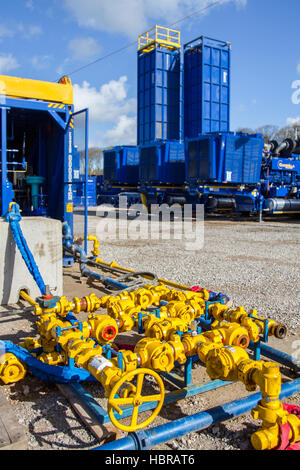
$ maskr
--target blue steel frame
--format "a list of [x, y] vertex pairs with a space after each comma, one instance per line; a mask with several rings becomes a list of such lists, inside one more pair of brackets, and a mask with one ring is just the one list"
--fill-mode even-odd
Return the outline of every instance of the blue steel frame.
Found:
[[89, 112], [88, 108], [86, 108], [72, 114], [72, 118], [77, 115], [85, 113], [85, 166], [84, 181], [81, 182], [84, 186], [84, 248], [86, 254], [87, 252], [87, 247], [88, 225], [88, 142], [89, 138], [88, 129], [89, 116]]
[[1, 212], [3, 216], [7, 212], [9, 204], [9, 200], [7, 188], [7, 110], [11, 108], [22, 109], [47, 112], [64, 131], [64, 176], [63, 180], [64, 184], [63, 221], [68, 223], [71, 228], [72, 236], [73, 234], [73, 205], [71, 210], [69, 204], [73, 204], [73, 193], [72, 189], [73, 181], [72, 165], [73, 161], [73, 135], [74, 131], [71, 124], [74, 116], [81, 113], [86, 113], [85, 120], [85, 156], [86, 168], [84, 186], [85, 184], [85, 249], [87, 249], [87, 191], [88, 169], [88, 108], [74, 113], [74, 105], [60, 105], [54, 108], [53, 103], [49, 102], [33, 100], [9, 98], [4, 96], [1, 100], [0, 106], [1, 110]]

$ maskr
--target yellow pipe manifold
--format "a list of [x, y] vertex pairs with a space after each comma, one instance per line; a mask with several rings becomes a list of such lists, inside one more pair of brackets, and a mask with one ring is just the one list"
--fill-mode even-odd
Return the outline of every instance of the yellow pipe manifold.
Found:
[[[197, 356], [205, 364], [209, 378], [227, 381], [241, 381], [249, 392], [259, 387], [262, 394], [262, 400], [252, 413], [255, 418], [262, 421], [262, 428], [252, 435], [252, 443], [255, 449], [270, 449], [276, 446], [279, 440], [279, 425], [288, 421], [292, 430], [291, 440], [298, 439], [300, 431], [293, 417], [284, 410], [279, 398], [281, 386], [281, 378], [278, 363], [251, 360], [246, 350], [250, 341], [258, 341], [260, 334], [264, 333], [263, 317], [259, 317], [254, 310], [248, 315], [242, 307], [234, 310], [220, 304], [215, 304], [209, 309], [215, 320], [210, 331], [199, 334], [191, 327], [194, 320], [205, 313], [205, 302], [210, 296], [205, 289], [197, 293], [189, 291], [171, 289], [163, 284], [157, 286], [149, 285], [131, 292], [123, 292], [115, 297], [109, 296], [98, 298], [94, 293], [81, 299], [75, 298], [71, 301], [62, 296], [52, 308], [42, 308], [25, 293], [21, 293], [22, 298], [34, 306], [37, 317], [37, 326], [40, 336], [39, 340], [28, 338], [20, 345], [29, 350], [36, 346], [42, 347], [44, 352], [38, 357], [42, 362], [53, 365], [66, 364], [69, 358], [73, 358], [76, 365], [89, 371], [103, 386], [108, 400], [109, 414], [114, 424], [124, 430], [132, 431], [146, 426], [154, 419], [163, 403], [164, 395], [163, 385], [158, 373], [172, 371], [176, 362], [184, 364], [189, 356]], [[145, 336], [135, 346], [134, 351], [122, 350], [123, 363], [120, 369], [117, 357], [108, 360], [103, 355], [103, 346], [108, 344], [112, 345], [119, 332], [128, 331], [138, 327], [140, 313]], [[7, 354], [0, 366], [0, 377], [5, 384], [22, 379], [26, 373], [25, 367], [13, 355]], [[137, 415], [139, 405], [146, 399], [159, 402], [151, 416], [142, 423], [138, 424]], [[158, 385], [160, 392], [154, 396], [142, 397], [141, 389], [145, 374], [151, 374]], [[133, 405], [133, 413], [131, 424], [126, 426], [116, 420], [113, 410], [122, 412], [121, 405]], [[65, 320], [69, 312], [77, 313], [84, 312], [89, 313], [87, 320], [81, 323], [81, 328]], [[269, 319], [269, 335], [281, 334], [283, 326]], [[162, 300], [166, 304], [160, 308], [160, 318], [147, 309], [152, 306], [158, 306]], [[99, 309], [106, 309], [106, 314], [95, 314]], [[58, 329], [67, 328], [58, 336]], [[137, 384], [132, 383], [136, 376]], [[59, 344], [61, 352], [56, 351]]]

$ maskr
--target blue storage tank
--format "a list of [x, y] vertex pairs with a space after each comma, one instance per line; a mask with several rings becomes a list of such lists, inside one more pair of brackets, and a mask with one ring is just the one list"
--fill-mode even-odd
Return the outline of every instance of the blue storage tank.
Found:
[[184, 138], [192, 138], [202, 134], [214, 132], [230, 132], [230, 53], [231, 47], [229, 43], [202, 36], [184, 45]]
[[184, 144], [177, 141], [168, 141], [166, 142], [156, 142], [148, 145], [140, 146], [140, 166], [139, 179], [141, 184], [149, 183], [181, 185], [185, 182], [185, 161]]
[[137, 185], [138, 181], [139, 167], [139, 152], [137, 147], [133, 146], [118, 146], [104, 151], [104, 180], [106, 184], [124, 184]]
[[138, 145], [144, 145], [154, 141], [165, 140], [179, 140], [181, 129], [181, 66], [180, 49], [169, 50], [158, 44], [155, 48], [148, 52], [146, 52], [142, 49], [138, 51], [138, 126], [137, 141]]
[[234, 183], [255, 184], [260, 182], [260, 178], [264, 143], [263, 136], [259, 134], [229, 133], [213, 133], [186, 140], [186, 173], [188, 182], [192, 183], [201, 182]]

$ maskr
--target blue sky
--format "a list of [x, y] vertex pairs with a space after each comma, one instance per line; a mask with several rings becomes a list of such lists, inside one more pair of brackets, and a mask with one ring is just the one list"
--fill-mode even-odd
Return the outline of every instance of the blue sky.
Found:
[[[167, 26], [209, 4], [215, 0], [12, 0], [3, 4], [0, 21], [0, 74], [12, 75], [29, 78], [53, 81], [87, 63], [136, 40], [138, 35], [156, 24]], [[208, 10], [205, 14], [198, 14], [176, 26], [181, 31], [183, 44], [203, 34], [232, 43], [231, 106], [231, 130], [241, 127], [255, 128], [267, 124], [283, 126], [300, 117], [300, 59], [299, 38], [300, 0], [223, 0], [221, 4]], [[74, 87], [77, 108], [89, 106], [90, 111], [90, 144], [102, 146], [133, 143], [136, 135], [136, 45], [71, 76]]]

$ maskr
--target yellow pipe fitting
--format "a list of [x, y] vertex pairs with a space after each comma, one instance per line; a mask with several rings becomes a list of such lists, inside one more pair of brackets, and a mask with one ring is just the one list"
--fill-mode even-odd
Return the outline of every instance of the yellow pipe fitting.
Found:
[[[61, 332], [61, 334], [58, 338], [56, 328], [58, 327], [54, 327], [52, 330], [52, 335], [56, 338], [57, 344], [58, 344], [64, 349], [65, 349], [70, 341], [78, 339], [84, 340], [90, 337], [90, 327], [88, 322], [82, 322], [82, 330], [84, 331], [80, 331], [74, 324], [74, 328], [66, 330]], [[67, 325], [64, 326], [67, 327]]]
[[10, 353], [7, 353], [1, 356], [0, 369], [0, 378], [5, 385], [12, 383], [18, 382], [24, 378], [26, 374], [26, 368], [20, 360], [14, 355]]
[[81, 304], [81, 311], [91, 312], [92, 313], [98, 310], [103, 307], [104, 302], [106, 301], [106, 297], [99, 298], [94, 294], [89, 295], [91, 296], [87, 296], [82, 299]]
[[194, 299], [194, 298], [187, 301], [187, 305], [191, 306], [193, 314], [194, 314], [194, 318], [198, 318], [199, 317], [205, 313], [205, 309], [206, 303], [205, 305], [205, 300], [201, 299]]
[[39, 355], [38, 359], [42, 362], [49, 365], [57, 365], [66, 364], [67, 362], [67, 357], [65, 353], [63, 352], [59, 353], [55, 351], [54, 351], [50, 353], [45, 352], [40, 355]]
[[247, 329], [243, 327], [237, 323], [228, 323], [227, 321], [223, 321], [219, 323], [217, 330], [222, 337], [222, 342], [223, 340], [224, 345], [228, 345], [239, 346], [245, 349], [249, 346], [250, 339], [249, 338]]
[[[266, 318], [257, 315], [257, 310], [251, 310], [248, 314], [243, 307], [239, 307], [235, 309], [228, 309], [227, 307], [220, 304], [216, 304], [212, 306], [210, 311], [216, 320], [220, 321], [225, 320], [232, 323], [238, 323], [247, 328], [252, 337], [250, 339], [255, 342], [257, 342], [259, 338], [259, 334], [264, 334], [265, 330], [265, 322]], [[280, 339], [284, 338], [286, 334], [286, 327], [282, 324], [275, 322], [274, 320], [268, 319], [268, 334], [269, 336], [273, 335]]]
[[54, 339], [56, 335], [55, 330], [55, 328], [60, 327], [62, 328], [71, 326], [71, 323], [62, 321], [56, 317], [55, 313], [51, 313], [49, 314], [45, 314], [41, 316], [39, 321], [36, 323], [37, 325], [38, 330], [40, 334], [43, 339], [49, 341]]
[[212, 343], [214, 342], [205, 342], [203, 343], [199, 343], [196, 351], [199, 358], [203, 363], [206, 363], [207, 359], [208, 356], [211, 351], [216, 351], [223, 348], [223, 344], [219, 342]]
[[[143, 329], [146, 331], [150, 329], [159, 319], [154, 313], [150, 313], [142, 319], [142, 321]], [[164, 320], [169, 318], [169, 315], [167, 310], [166, 307], [162, 307], [160, 310], [160, 320]]]
[[121, 312], [117, 317], [119, 332], [123, 332], [130, 331], [136, 326], [137, 322], [137, 316], [140, 310], [140, 308], [128, 308], [125, 312]]
[[[127, 372], [132, 371], [137, 369], [139, 365], [139, 359], [137, 354], [129, 350], [121, 350], [123, 358], [123, 372]], [[118, 358], [114, 357], [111, 361], [114, 365], [116, 368], [118, 365]]]
[[117, 298], [114, 302], [112, 299], [108, 301], [107, 306], [107, 313], [114, 318], [118, 318], [120, 314], [124, 312], [128, 309], [137, 308], [137, 307], [132, 300], [128, 298], [125, 298], [121, 300], [117, 300]]
[[156, 339], [161, 341], [164, 340], [168, 341], [171, 338], [169, 337], [177, 332], [175, 331], [179, 331], [183, 333], [188, 331], [188, 323], [183, 321], [178, 318], [171, 318], [163, 320], [158, 320], [152, 324], [150, 328], [145, 331], [145, 336]]
[[97, 237], [96, 236], [88, 235], [87, 238], [88, 241], [92, 241], [94, 243], [93, 250], [92, 249], [91, 253], [93, 256], [98, 256], [100, 254], [99, 247], [99, 241]]
[[239, 379], [238, 371], [239, 373], [238, 367], [241, 362], [249, 360], [249, 357], [247, 353], [243, 348], [239, 347], [225, 346], [226, 347], [211, 350], [207, 355], [206, 360], [206, 369], [209, 376], [212, 380], [218, 379], [226, 381], [235, 381]]
[[97, 355], [101, 356], [103, 351], [101, 346], [96, 344], [92, 339], [86, 340], [88, 341], [84, 341], [77, 339], [79, 340], [72, 340], [66, 345], [66, 349], [70, 357], [74, 358], [75, 362], [77, 366], [87, 368], [89, 361]]
[[226, 319], [226, 315], [225, 315], [228, 310], [228, 308], [227, 306], [220, 303], [218, 303], [210, 305], [209, 309], [209, 313], [218, 321], [222, 321], [222, 320]]
[[[135, 294], [135, 299], [136, 305], [142, 307], [140, 308], [144, 310], [146, 309], [154, 303], [154, 296], [151, 290], [143, 288], [144, 289], [138, 289]], [[157, 302], [157, 298], [156, 296], [156, 300]]]
[[[251, 442], [254, 449], [259, 450], [271, 450], [279, 446], [280, 442], [280, 428], [278, 424], [272, 426], [263, 428], [254, 433], [251, 437]], [[286, 422], [290, 425], [289, 440], [290, 445], [294, 444], [300, 440], [300, 421], [298, 417], [292, 414], [288, 414], [286, 418]]]
[[34, 307], [34, 312], [36, 316], [41, 315], [43, 312], [41, 308], [37, 302], [29, 296], [26, 292], [22, 290], [19, 295], [21, 296], [19, 297], [26, 301], [32, 306]]
[[29, 337], [23, 341], [19, 343], [19, 346], [27, 350], [28, 351], [30, 351], [41, 347], [41, 342], [33, 338]]
[[[252, 380], [258, 385], [261, 391], [263, 399], [262, 400], [262, 404], [266, 404], [269, 408], [270, 403], [270, 399], [272, 403], [278, 399], [281, 391], [281, 375], [280, 371], [279, 364], [272, 362], [263, 362], [262, 369], [255, 369], [252, 376]], [[265, 402], [265, 398], [268, 400]]]
[[[89, 241], [93, 242], [93, 250], [91, 250], [91, 254], [96, 257], [100, 254], [99, 247], [99, 241], [97, 237], [92, 235], [87, 235], [87, 241]], [[79, 238], [75, 238], [74, 242], [78, 244], [81, 244], [84, 240], [84, 238], [82, 237], [77, 237]], [[100, 261], [102, 261], [101, 259]]]
[[114, 319], [108, 315], [98, 315], [92, 314], [88, 316], [88, 322], [90, 326], [90, 335], [97, 340], [98, 343], [102, 344], [111, 343], [116, 337], [118, 333], [118, 325], [115, 319]]
[[140, 359], [140, 367], [146, 367], [152, 370], [163, 372], [169, 372], [173, 369], [174, 365], [174, 353], [172, 347], [167, 343], [161, 343], [161, 342], [151, 338], [144, 338], [138, 342], [135, 348], [134, 352], [137, 353]]
[[109, 361], [100, 355], [96, 355], [88, 361], [87, 367], [88, 371], [101, 383], [104, 388], [105, 392], [105, 397], [108, 398], [113, 387], [119, 380], [122, 377], [123, 373], [119, 368], [115, 367], [111, 361]]
[[166, 306], [167, 311], [169, 312], [171, 317], [176, 318], [176, 317], [187, 323], [191, 323], [195, 318], [196, 313], [194, 308], [190, 305], [189, 305], [182, 301], [170, 301]]
[[74, 303], [70, 301], [69, 303], [68, 299], [64, 296], [62, 296], [57, 303], [55, 309], [56, 314], [57, 314], [62, 317], [63, 317], [67, 316], [69, 312], [74, 311]]
[[180, 338], [180, 336], [176, 334], [171, 337], [171, 340], [168, 341], [168, 344], [172, 347], [174, 355], [174, 361], [176, 361], [180, 364], [184, 364], [187, 360], [185, 349], [184, 345]]
[[181, 339], [185, 352], [187, 356], [193, 356], [197, 354], [197, 346], [201, 343], [206, 342], [206, 340], [202, 333], [193, 337], [191, 334], [185, 334], [187, 335], [183, 335]]

